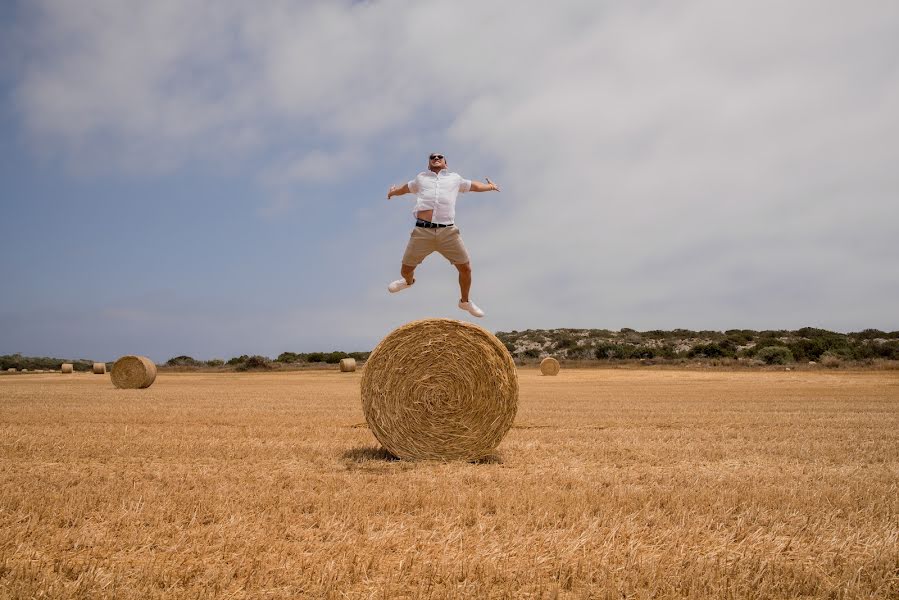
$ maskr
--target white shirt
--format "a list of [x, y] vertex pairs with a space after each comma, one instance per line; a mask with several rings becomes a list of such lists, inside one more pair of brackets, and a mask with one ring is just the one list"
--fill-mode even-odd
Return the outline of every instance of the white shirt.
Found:
[[458, 194], [470, 191], [471, 187], [471, 181], [463, 178], [458, 174], [444, 169], [436, 174], [431, 171], [423, 171], [408, 183], [409, 190], [417, 195], [417, 201], [412, 213], [427, 210], [434, 210], [431, 222], [441, 224], [454, 224], [455, 205]]

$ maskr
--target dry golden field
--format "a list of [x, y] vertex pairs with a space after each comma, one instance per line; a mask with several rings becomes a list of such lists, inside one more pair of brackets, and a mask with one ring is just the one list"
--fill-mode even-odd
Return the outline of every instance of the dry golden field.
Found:
[[115, 390], [107, 375], [13, 375], [0, 377], [0, 597], [5, 598], [780, 598], [899, 598], [899, 372], [712, 372], [677, 370], [563, 370], [558, 377], [541, 377], [537, 369], [522, 369], [520, 406], [515, 425], [493, 458], [477, 464], [413, 463], [387, 460], [364, 425], [359, 394], [360, 373], [307, 371], [272, 374], [161, 374], [148, 390]]

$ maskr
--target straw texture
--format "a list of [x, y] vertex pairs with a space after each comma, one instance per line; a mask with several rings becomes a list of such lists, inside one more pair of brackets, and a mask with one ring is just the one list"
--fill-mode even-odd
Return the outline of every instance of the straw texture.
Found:
[[92, 367], [93, 374], [106, 374], [106, 367], [105, 363], [95, 362]]
[[542, 375], [547, 376], [554, 376], [558, 374], [560, 370], [560, 364], [558, 360], [552, 357], [546, 357], [541, 361], [540, 368]]
[[148, 358], [143, 356], [127, 355], [119, 358], [114, 364], [111, 371], [111, 378], [115, 387], [125, 389], [140, 389], [149, 387], [154, 382], [157, 372], [156, 365]]
[[513, 359], [503, 344], [490, 332], [474, 324], [448, 319], [427, 319], [408, 323], [391, 332], [373, 351], [366, 362], [361, 381], [361, 395], [366, 421], [377, 439], [392, 454], [403, 459], [476, 460], [487, 456], [496, 448], [512, 425], [517, 411], [518, 395], [518, 378]]
[[64, 373], [73, 373], [73, 364], [69, 363], [63, 363], [61, 366], [61, 372]]
[[354, 358], [348, 357], [350, 358], [344, 358], [340, 360], [339, 367], [341, 372], [354, 372], [356, 369], [356, 362]]

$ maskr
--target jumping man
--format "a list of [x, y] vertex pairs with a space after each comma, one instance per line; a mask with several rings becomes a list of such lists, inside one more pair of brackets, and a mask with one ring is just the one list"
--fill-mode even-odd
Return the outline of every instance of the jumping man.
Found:
[[402, 260], [401, 271], [402, 278], [389, 284], [387, 289], [393, 294], [414, 285], [414, 270], [430, 253], [437, 251], [450, 261], [458, 270], [461, 296], [458, 307], [476, 317], [483, 317], [485, 313], [469, 298], [471, 283], [471, 271], [470, 258], [461, 238], [459, 229], [454, 225], [455, 205], [458, 193], [473, 192], [499, 191], [499, 187], [486, 178], [487, 184], [462, 178], [459, 174], [448, 171], [444, 154], [434, 153], [429, 156], [428, 170], [420, 173], [413, 179], [400, 187], [391, 186], [386, 198], [412, 193], [417, 194], [417, 201], [413, 210], [416, 221]]

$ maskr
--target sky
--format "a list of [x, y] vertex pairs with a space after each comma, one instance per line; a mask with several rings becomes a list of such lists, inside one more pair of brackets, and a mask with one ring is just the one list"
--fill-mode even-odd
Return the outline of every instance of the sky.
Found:
[[[368, 351], [396, 327], [418, 318], [445, 317], [474, 321], [492, 331], [567, 327], [657, 329], [899, 329], [899, 3], [892, 1], [560, 1], [339, 1], [137, 0], [29, 1], [0, 3], [0, 353], [112, 360], [123, 354], [144, 354], [159, 362], [182, 354], [201, 359], [316, 351]], [[472, 299], [487, 312], [482, 320], [458, 310], [457, 271], [437, 253], [416, 270], [416, 286], [392, 296], [385, 287], [396, 278], [412, 223], [413, 195], [386, 200], [387, 188], [415, 177], [433, 151], [446, 153], [449, 169], [471, 179], [491, 178], [503, 191], [459, 195], [456, 220], [473, 261]]]

